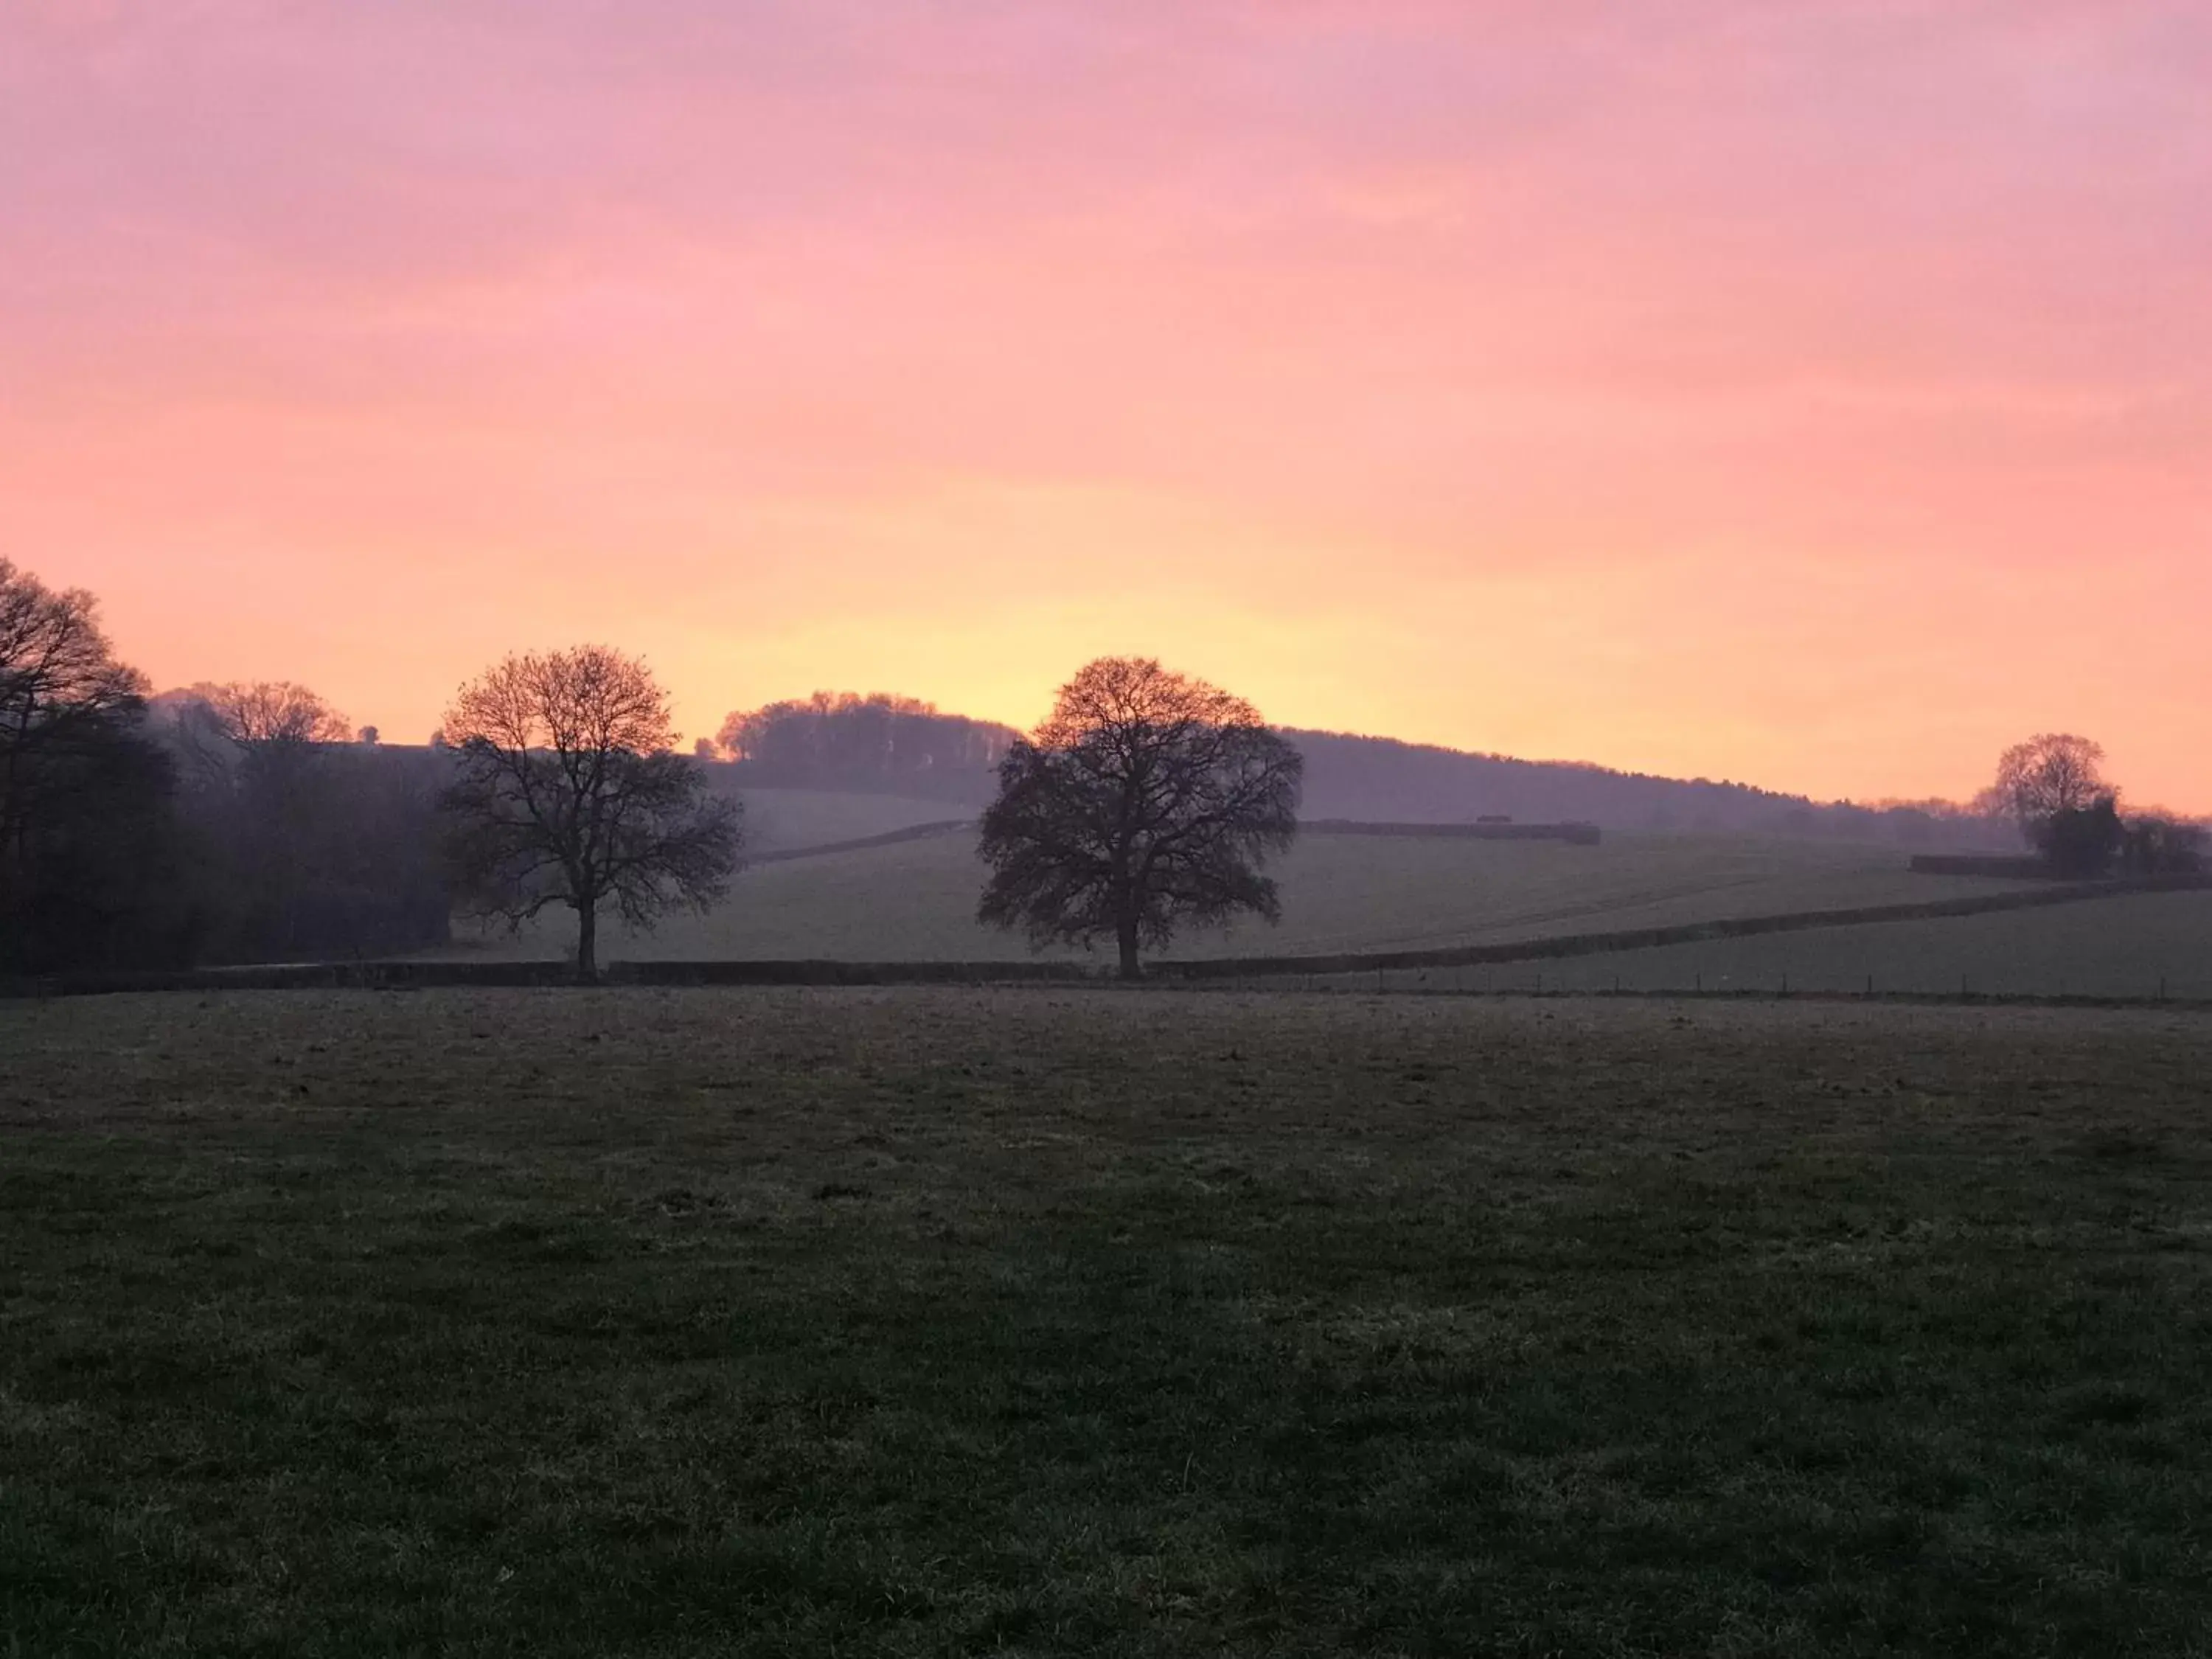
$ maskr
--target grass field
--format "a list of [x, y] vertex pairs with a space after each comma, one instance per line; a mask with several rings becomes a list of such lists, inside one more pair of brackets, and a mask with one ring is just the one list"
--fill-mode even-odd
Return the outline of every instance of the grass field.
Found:
[[974, 810], [940, 800], [857, 793], [786, 788], [753, 789], [736, 792], [744, 811], [747, 844], [756, 852], [776, 852], [862, 839], [924, 823], [974, 816]]
[[[1304, 840], [1279, 865], [1285, 916], [1279, 928], [1256, 924], [1178, 940], [1176, 954], [1188, 957], [1430, 948], [1800, 910], [1917, 902], [2006, 890], [2021, 883], [1912, 875], [1897, 848], [1795, 841], [1684, 836], [1620, 836], [1595, 848], [1542, 842], [1488, 842], [1333, 836]], [[602, 933], [602, 951], [611, 959], [835, 958], [849, 960], [988, 959], [1026, 955], [1024, 939], [980, 927], [972, 918], [985, 872], [964, 836], [763, 866], [739, 876], [730, 902], [708, 917], [674, 917], [649, 936]], [[465, 934], [459, 953], [492, 958], [558, 957], [573, 945], [573, 918], [558, 913], [516, 938], [501, 930]]]
[[2100, 897], [2088, 902], [1982, 915], [1812, 929], [1542, 961], [1334, 976], [1313, 982], [1341, 989], [1650, 991], [1887, 993], [2131, 999], [2212, 999], [2212, 890]]
[[46, 1656], [945, 1654], [2201, 1654], [2212, 1628], [2212, 1158], [2204, 1137], [2212, 1020], [2176, 1013], [1037, 992], [575, 992], [116, 998], [0, 1009], [0, 1653]]

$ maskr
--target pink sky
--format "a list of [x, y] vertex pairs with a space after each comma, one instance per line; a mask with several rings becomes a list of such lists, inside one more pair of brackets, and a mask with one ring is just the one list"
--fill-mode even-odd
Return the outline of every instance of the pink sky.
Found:
[[1858, 798], [1972, 793], [2008, 741], [2051, 727], [2100, 736], [2133, 797], [2212, 810], [2212, 19], [2199, 0], [1704, 0], [1704, 3], [949, 0], [12, 0], [0, 9], [0, 555], [101, 594], [118, 645], [156, 680], [299, 678], [392, 738], [421, 738], [457, 683], [508, 649], [601, 639], [648, 656], [696, 734], [732, 708], [823, 687], [900, 690], [1026, 726], [1085, 656], [1143, 650], [1248, 695], [1273, 720]]

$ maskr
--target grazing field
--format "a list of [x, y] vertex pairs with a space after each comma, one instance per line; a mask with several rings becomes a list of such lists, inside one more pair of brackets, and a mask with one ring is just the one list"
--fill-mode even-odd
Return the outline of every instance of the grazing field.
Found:
[[940, 800], [866, 793], [790, 788], [748, 788], [733, 792], [744, 808], [747, 846], [755, 852], [777, 852], [862, 839], [924, 823], [974, 816], [974, 810]]
[[1563, 990], [1876, 992], [1995, 996], [2212, 999], [2212, 890], [2130, 895], [1984, 915], [1811, 929], [1545, 961], [1440, 969], [1337, 976], [1328, 982], [1346, 988], [1501, 990], [1538, 988]]
[[526, 992], [90, 999], [0, 1010], [0, 1653], [46, 1656], [947, 1654], [2174, 1655], [2203, 1651], [2212, 1620], [2211, 1019], [2152, 1012], [1043, 991]]
[[[1433, 948], [1810, 909], [1911, 902], [2010, 890], [2024, 884], [1984, 878], [1914, 876], [1898, 848], [1794, 841], [1685, 836], [1618, 837], [1599, 846], [1330, 836], [1304, 840], [1279, 866], [1285, 915], [1279, 927], [1249, 923], [1227, 933], [1194, 933], [1178, 941], [1175, 954], [1186, 957]], [[985, 872], [966, 835], [759, 866], [739, 876], [729, 902], [708, 917], [674, 917], [650, 935], [602, 931], [602, 951], [611, 959], [829, 958], [851, 960], [978, 960], [1026, 955], [1024, 939], [978, 927], [973, 915]], [[557, 912], [518, 937], [500, 929], [465, 933], [459, 953], [490, 958], [556, 957], [573, 945], [573, 918]]]

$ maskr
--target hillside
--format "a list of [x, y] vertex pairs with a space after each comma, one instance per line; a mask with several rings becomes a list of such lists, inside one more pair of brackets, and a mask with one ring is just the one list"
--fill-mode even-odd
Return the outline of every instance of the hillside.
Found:
[[[2212, 999], [2212, 891], [2120, 896], [2083, 902], [1977, 915], [1824, 928], [1563, 959], [1540, 964], [1545, 984], [1559, 989], [1638, 990], [1864, 992], [1953, 994]], [[1468, 971], [1454, 981], [1473, 990], [1533, 986], [1535, 969], [1509, 965]], [[1389, 982], [1402, 987], [1411, 976], [1397, 974]]]
[[747, 850], [753, 855], [775, 855], [805, 848], [863, 839], [966, 815], [961, 806], [939, 800], [885, 793], [786, 788], [741, 789], [729, 785], [744, 808]]
[[1291, 729], [1285, 732], [1306, 759], [1305, 817], [1448, 823], [1496, 814], [1526, 821], [1581, 820], [1616, 830], [1722, 832], [1881, 841], [1900, 845], [1979, 845], [1990, 838], [1979, 823], [1943, 822], [1910, 808], [1878, 811], [1843, 804], [1821, 804], [1735, 782], [1674, 779], [1617, 771], [1590, 764], [1524, 760], [1352, 734]]
[[[1633, 836], [1611, 837], [1600, 847], [1332, 835], [1303, 841], [1279, 866], [1285, 916], [1279, 928], [1250, 924], [1226, 934], [1190, 934], [1177, 949], [1188, 957], [1433, 948], [1794, 911], [1898, 903], [2004, 890], [2013, 883], [1911, 876], [1891, 848], [1754, 837]], [[980, 927], [972, 916], [983, 875], [969, 833], [762, 864], [739, 877], [730, 902], [709, 917], [676, 917], [645, 938], [602, 930], [609, 959], [841, 958], [848, 960], [1010, 958], [1027, 955], [1024, 939]], [[497, 958], [556, 958], [568, 948], [571, 923], [559, 916], [522, 935], [463, 933], [462, 954]]]
[[[1881, 842], [1912, 848], [1987, 848], [1994, 837], [1979, 821], [1942, 820], [1914, 808], [1876, 811], [1839, 803], [1821, 804], [1737, 782], [1674, 779], [1624, 772], [1579, 763], [1526, 760], [1355, 734], [1284, 728], [1307, 760], [1303, 816], [1376, 821], [1452, 822], [1501, 815], [1525, 821], [1581, 820], [1613, 830], [1724, 833]], [[988, 765], [948, 764], [915, 769], [888, 757], [878, 763], [749, 758], [711, 763], [721, 786], [740, 791], [795, 789], [821, 793], [889, 794], [939, 804], [938, 818], [982, 809], [994, 794], [996, 776]]]

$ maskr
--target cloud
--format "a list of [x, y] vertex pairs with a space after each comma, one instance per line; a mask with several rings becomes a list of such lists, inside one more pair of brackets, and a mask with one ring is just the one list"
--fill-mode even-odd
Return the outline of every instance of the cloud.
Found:
[[[2146, 0], [1850, 0], [1622, 8], [1596, 1], [936, 3], [936, 0], [37, 0], [0, 16], [0, 532], [37, 536], [113, 582], [159, 561], [258, 569], [298, 548], [317, 556], [296, 600], [462, 566], [473, 597], [535, 569], [532, 617], [549, 628], [609, 603], [597, 572], [628, 572], [634, 625], [683, 611], [698, 582], [760, 592], [803, 561], [932, 558], [959, 566], [969, 592], [1036, 561], [1038, 616], [1103, 600], [1055, 545], [1091, 544], [1101, 502], [1176, 502], [1169, 519], [1106, 517], [1224, 580], [1285, 549], [1291, 613], [1349, 612], [1347, 652], [1431, 608], [1425, 596], [1465, 580], [1583, 603], [1632, 572], [1851, 573], [1906, 612], [1916, 570], [1954, 568], [1997, 589], [2114, 568], [2202, 594], [2185, 563], [2211, 519], [2212, 25], [2201, 7]], [[1602, 614], [1624, 650], [1683, 630], [1698, 593]], [[1956, 650], [1983, 664], [2013, 647], [1959, 614]], [[941, 504], [966, 489], [1028, 506], [948, 522]], [[1742, 716], [1715, 702], [1688, 726], [1735, 744]], [[1757, 608], [1731, 617], [1734, 648], [1765, 653]], [[890, 544], [866, 528], [915, 512], [929, 534]]]

